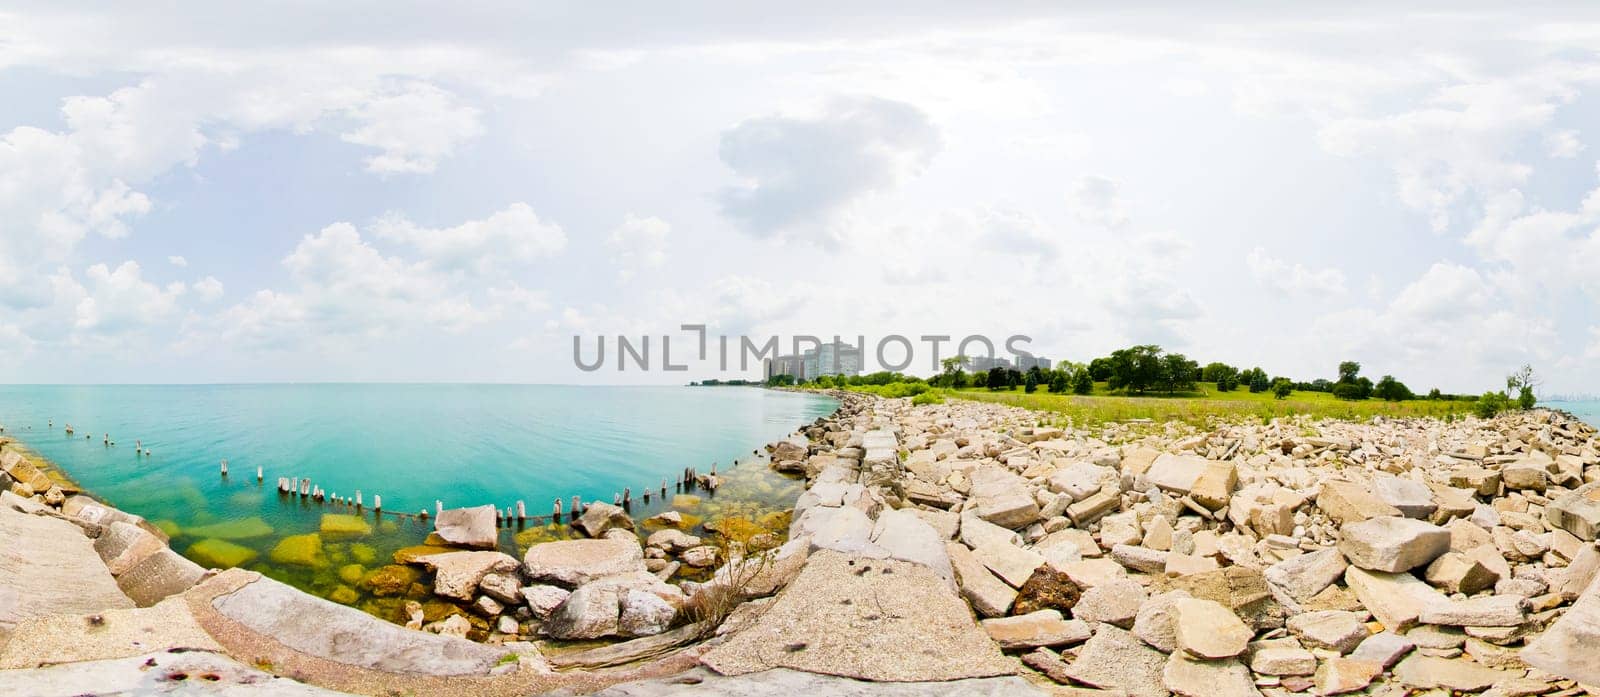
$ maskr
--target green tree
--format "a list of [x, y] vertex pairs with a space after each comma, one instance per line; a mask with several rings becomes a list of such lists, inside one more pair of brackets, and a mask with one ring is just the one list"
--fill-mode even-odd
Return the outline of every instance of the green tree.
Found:
[[1386, 401], [1401, 401], [1414, 399], [1415, 395], [1409, 388], [1390, 375], [1383, 375], [1373, 388], [1373, 395]]
[[1207, 365], [1201, 370], [1200, 381], [1214, 383], [1219, 391], [1224, 392], [1232, 391], [1239, 385], [1239, 372], [1237, 368], [1220, 362], [1214, 362]]
[[1113, 366], [1113, 359], [1108, 357], [1103, 357], [1094, 359], [1087, 365], [1093, 381], [1100, 382], [1109, 381], [1114, 371]]
[[1165, 366], [1159, 345], [1141, 345], [1114, 351], [1109, 358], [1110, 374], [1107, 379], [1108, 387], [1114, 390], [1122, 390], [1133, 393], [1142, 393], [1147, 390], [1161, 385]]
[[1518, 392], [1517, 402], [1523, 410], [1531, 409], [1536, 405], [1537, 399], [1535, 393], [1535, 389], [1540, 383], [1531, 366], [1526, 364], [1507, 377], [1507, 386], [1508, 392]]
[[1293, 388], [1293, 383], [1287, 378], [1280, 377], [1273, 381], [1272, 388], [1275, 399], [1285, 399], [1292, 394]]
[[1006, 369], [998, 366], [989, 370], [986, 377], [986, 386], [991, 390], [1001, 390], [1006, 389], [1009, 385], [1007, 380]]
[[1271, 388], [1271, 382], [1264, 370], [1259, 367], [1255, 367], [1244, 371], [1239, 375], [1239, 383], [1246, 385], [1251, 393], [1258, 393], [1266, 391]]
[[1338, 383], [1353, 383], [1357, 380], [1361, 367], [1360, 362], [1350, 361], [1342, 361], [1338, 367]]
[[1080, 370], [1074, 377], [1072, 384], [1072, 390], [1074, 394], [1081, 395], [1088, 395], [1093, 392], [1094, 384], [1094, 380], [1092, 374], [1087, 370]]
[[1049, 393], [1066, 393], [1070, 388], [1069, 370], [1055, 370], [1052, 374], [1048, 387]]
[[1025, 393], [1032, 393], [1037, 392], [1039, 371], [1035, 370], [1031, 370], [1026, 373], [1024, 381], [1024, 389]]
[[1197, 365], [1182, 354], [1170, 353], [1162, 357], [1161, 375], [1160, 380], [1166, 391], [1170, 394], [1178, 391], [1194, 389], [1196, 376], [1199, 371]]

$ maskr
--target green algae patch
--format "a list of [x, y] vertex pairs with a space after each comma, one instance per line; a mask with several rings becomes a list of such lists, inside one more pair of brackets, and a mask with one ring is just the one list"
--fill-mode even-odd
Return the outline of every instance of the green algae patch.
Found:
[[339, 568], [338, 573], [339, 578], [347, 584], [352, 585], [358, 584], [365, 575], [366, 570], [361, 564], [347, 564]]
[[176, 538], [183, 532], [181, 526], [175, 521], [168, 519], [154, 521], [153, 525], [170, 539]]
[[363, 517], [345, 514], [324, 513], [321, 518], [320, 533], [327, 535], [369, 535], [372, 531], [372, 527]]
[[363, 543], [352, 543], [350, 546], [350, 556], [356, 562], [365, 565], [370, 565], [375, 562], [378, 557], [378, 551], [374, 546]]
[[273, 528], [259, 516], [253, 516], [248, 518], [192, 527], [184, 531], [188, 535], [194, 537], [228, 540], [250, 539], [270, 536], [274, 532]]
[[220, 539], [208, 538], [191, 545], [185, 553], [187, 557], [203, 567], [224, 569], [238, 567], [255, 559], [260, 554], [255, 550]]
[[743, 543], [758, 535], [770, 532], [767, 528], [747, 518], [741, 517], [726, 517], [705, 524], [705, 529], [721, 536], [730, 541]]
[[681, 509], [698, 507], [701, 503], [701, 497], [690, 494], [675, 494], [672, 499], [671, 507]]
[[321, 536], [317, 533], [311, 533], [284, 537], [269, 554], [270, 559], [277, 563], [313, 567], [321, 566], [326, 563]]

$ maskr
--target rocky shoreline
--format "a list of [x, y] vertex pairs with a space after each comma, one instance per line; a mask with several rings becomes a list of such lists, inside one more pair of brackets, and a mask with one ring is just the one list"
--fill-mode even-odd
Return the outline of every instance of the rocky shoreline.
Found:
[[[445, 689], [471, 694], [531, 694], [557, 689], [605, 694], [759, 694], [793, 688], [823, 694], [915, 694], [916, 686], [949, 694], [1402, 694], [1439, 689], [1502, 695], [1579, 694], [1600, 680], [1592, 639], [1600, 638], [1599, 457], [1594, 428], [1544, 409], [1485, 420], [1278, 421], [1222, 424], [1204, 431], [1181, 424], [1120, 424], [1092, 430], [1050, 428], [1036, 412], [972, 401], [925, 405], [839, 392], [840, 410], [767, 447], [773, 468], [807, 477], [783, 540], [754, 529], [712, 545], [662, 518], [643, 541], [625, 510], [597, 502], [573, 524], [585, 537], [532, 544], [520, 560], [493, 549], [493, 508], [446, 511], [432, 540], [396, 563], [430, 568], [436, 593], [473, 610], [474, 619], [412, 611], [412, 632], [242, 571], [189, 570], [144, 521], [76, 495], [57, 502], [0, 493], [0, 524], [14, 540], [38, 540], [61, 554], [41, 562], [33, 545], [11, 545], [0, 559], [0, 602], [0, 626], [0, 669], [84, 660], [99, 665], [150, 650], [190, 644], [240, 663], [237, 674], [258, 681], [285, 674], [320, 687], [368, 694]], [[111, 625], [147, 623], [155, 606], [188, 608], [166, 641], [88, 643], [54, 656], [65, 621], [73, 636], [94, 637]], [[667, 582], [685, 564], [711, 569], [707, 581]], [[13, 674], [29, 680], [66, 679], [71, 665]], [[486, 625], [492, 645], [461, 639]], [[70, 579], [77, 585], [41, 589], [41, 579]], [[618, 643], [563, 648], [561, 642], [603, 640]], [[140, 579], [162, 579], [165, 584], [138, 591]]]

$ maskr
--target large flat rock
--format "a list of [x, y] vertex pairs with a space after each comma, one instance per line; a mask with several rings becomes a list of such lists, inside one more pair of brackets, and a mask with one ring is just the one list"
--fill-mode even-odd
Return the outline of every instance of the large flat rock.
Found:
[[595, 697], [671, 697], [675, 696], [712, 697], [767, 697], [771, 695], [806, 695], [812, 697], [921, 697], [925, 695], [939, 695], [943, 697], [978, 697], [1041, 696], [1049, 694], [1014, 676], [964, 679], [938, 683], [866, 682], [785, 669], [776, 669], [738, 676], [720, 676], [701, 668], [684, 675], [620, 684], [595, 693]]
[[973, 620], [971, 612], [942, 577], [923, 565], [894, 560], [857, 558], [824, 549], [813, 554], [797, 577], [754, 624], [703, 656], [702, 663], [725, 675], [742, 675], [781, 668], [867, 680], [897, 682], [943, 681], [1016, 674], [1019, 664], [1001, 654], [999, 647]]
[[222, 647], [200, 627], [183, 598], [170, 598], [151, 607], [132, 609], [114, 609], [95, 613], [96, 621], [85, 615], [69, 614], [30, 618], [18, 623], [9, 641], [0, 642], [0, 670], [34, 668], [49, 664], [111, 659], [177, 648], [222, 651]]
[[123, 658], [72, 663], [6, 673], [0, 680], [0, 697], [77, 697], [81, 695], [204, 695], [210, 697], [337, 697], [345, 694], [310, 686], [245, 666], [227, 657], [206, 651], [191, 651], [179, 653], [155, 652]]
[[357, 610], [312, 596], [263, 576], [234, 591], [219, 596], [211, 603], [218, 612], [245, 627], [300, 653], [352, 666], [376, 670], [439, 676], [486, 675], [507, 654], [505, 650], [463, 639], [408, 630]]
[[0, 574], [0, 639], [4, 638], [16, 623], [27, 618], [55, 614], [88, 614], [110, 609], [134, 607], [134, 602], [120, 590], [91, 542], [76, 525], [63, 520], [20, 512], [0, 504]]
[[1594, 648], [1600, 644], [1600, 579], [1592, 582], [1573, 605], [1557, 621], [1531, 642], [1520, 653], [1522, 660], [1530, 666], [1585, 684], [1593, 685], [1600, 684], [1600, 652]]

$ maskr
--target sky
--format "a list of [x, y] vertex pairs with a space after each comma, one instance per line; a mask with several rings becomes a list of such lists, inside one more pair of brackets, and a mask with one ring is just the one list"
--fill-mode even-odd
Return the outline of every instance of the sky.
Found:
[[[1549, 392], [1600, 392], [1600, 100], [1600, 9], [1591, 5], [1387, 4], [1365, 5], [1126, 3], [1100, 11], [1059, 3], [370, 3], [0, 3], [0, 382], [446, 381], [619, 384], [756, 375], [717, 367], [716, 336], [866, 336], [869, 358], [884, 335], [1028, 336], [1030, 352], [1082, 361], [1137, 342], [1305, 380], [1333, 376], [1339, 360], [1359, 360], [1371, 377], [1392, 373], [1414, 389], [1469, 393], [1500, 387], [1512, 368], [1532, 363]], [[616, 369], [616, 336], [652, 339], [651, 370]], [[604, 336], [610, 362], [592, 373], [574, 366], [574, 336], [587, 362]], [[713, 351], [701, 362], [688, 324], [706, 325]], [[662, 337], [687, 372], [661, 370]], [[911, 372], [931, 373], [928, 345], [919, 343]]]

